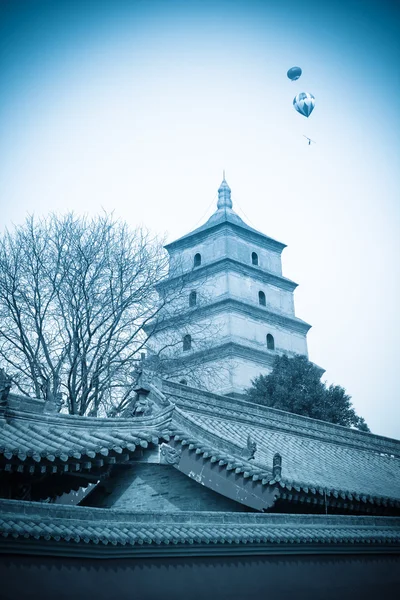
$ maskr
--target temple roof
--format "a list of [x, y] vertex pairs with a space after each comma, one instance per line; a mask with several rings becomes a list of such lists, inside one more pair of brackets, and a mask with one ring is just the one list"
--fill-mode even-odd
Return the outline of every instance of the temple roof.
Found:
[[[0, 552], [33, 553], [108, 557], [174, 554], [279, 553], [295, 552], [398, 552], [400, 542], [400, 442], [231, 398], [142, 375], [139, 387], [147, 402], [148, 416], [104, 419], [45, 413], [46, 403], [10, 395], [0, 411], [0, 467], [2, 485], [14, 482], [32, 482], [31, 500], [41, 500], [108, 479], [112, 469], [135, 469], [135, 462], [163, 464], [165, 469], [175, 469], [195, 482], [242, 505], [241, 512], [198, 511], [148, 512], [134, 510], [121, 510], [24, 501], [24, 495], [18, 500], [0, 499]], [[321, 514], [289, 514], [315, 512]]]
[[15, 457], [25, 462], [29, 457], [36, 463], [48, 461], [53, 463], [58, 459], [67, 464], [71, 459], [75, 462], [86, 459], [90, 460], [98, 455], [106, 457], [111, 453], [121, 454], [123, 450], [134, 452], [138, 446], [145, 448], [151, 443], [158, 444], [160, 438], [168, 433], [168, 428], [171, 422], [171, 409], [167, 409], [150, 418], [144, 417], [140, 419], [115, 419], [84, 417], [80, 417], [63, 414], [51, 415], [39, 415], [21, 411], [10, 411], [8, 419], [0, 423], [0, 453], [7, 461]]
[[[337, 507], [345, 505], [351, 510], [371, 512], [400, 509], [400, 442], [379, 436], [256, 405], [243, 400], [225, 397], [159, 379], [157, 385], [148, 382], [151, 414], [145, 417], [99, 419], [58, 414], [50, 415], [29, 412], [29, 400], [24, 407], [11, 401], [4, 418], [0, 420], [0, 468], [6, 471], [23, 473], [61, 473], [74, 475], [78, 472], [86, 475], [88, 482], [109, 465], [126, 462], [136, 456], [137, 452], [166, 443], [195, 457], [227, 474], [234, 473], [245, 488], [249, 481], [260, 487], [258, 494], [262, 497], [262, 488], [279, 489], [280, 500], [320, 504], [327, 503]], [[274, 470], [274, 456], [281, 456], [281, 469]], [[256, 450], [249, 455], [249, 440]], [[257, 500], [248, 506], [258, 508]]]
[[300, 493], [311, 494], [317, 500], [326, 494], [333, 498], [346, 498], [354, 502], [392, 502], [400, 507], [400, 442], [379, 436], [252, 404], [243, 400], [227, 398], [192, 389], [165, 381], [163, 388], [164, 393], [170, 393], [186, 420], [185, 428], [203, 440], [214, 441], [214, 447], [231, 446], [233, 455], [238, 456], [239, 449], [245, 449], [249, 436], [257, 446], [253, 461], [249, 461], [249, 467], [270, 470], [275, 452], [282, 456], [282, 473], [277, 483], [282, 489], [281, 493], [287, 497]]
[[201, 226], [165, 246], [166, 249], [172, 249], [182, 245], [186, 245], [192, 237], [195, 244], [200, 234], [211, 231], [213, 229], [225, 224], [229, 224], [235, 227], [239, 228], [245, 232], [255, 235], [260, 239], [280, 252], [287, 246], [262, 233], [246, 224], [232, 208], [231, 190], [224, 178], [218, 190], [218, 198], [217, 209], [209, 219]]

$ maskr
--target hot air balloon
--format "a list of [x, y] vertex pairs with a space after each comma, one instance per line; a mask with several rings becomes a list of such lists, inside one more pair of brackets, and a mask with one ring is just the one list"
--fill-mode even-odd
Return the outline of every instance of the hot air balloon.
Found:
[[303, 92], [296, 95], [293, 101], [294, 108], [302, 115], [308, 118], [312, 112], [315, 106], [315, 97], [310, 93]]
[[287, 76], [290, 80], [295, 81], [300, 78], [300, 77], [302, 73], [302, 69], [299, 67], [295, 67], [297, 66], [290, 68], [287, 73]]

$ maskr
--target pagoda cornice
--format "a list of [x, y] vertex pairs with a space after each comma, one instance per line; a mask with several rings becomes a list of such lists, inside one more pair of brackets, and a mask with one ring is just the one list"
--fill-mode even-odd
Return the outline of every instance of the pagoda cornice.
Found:
[[[311, 325], [296, 317], [291, 317], [279, 312], [254, 304], [254, 305], [238, 299], [230, 297], [224, 297], [190, 311], [183, 312], [176, 316], [170, 318], [163, 321], [163, 326], [170, 328], [175, 322], [180, 323], [184, 317], [185, 321], [187, 316], [192, 311], [193, 318], [202, 318], [220, 313], [226, 313], [229, 311], [247, 316], [259, 321], [261, 323], [267, 322], [286, 329], [303, 334], [307, 333], [311, 327]], [[151, 323], [146, 327], [146, 331], [151, 329]]]
[[[201, 361], [205, 363], [211, 361], [227, 358], [242, 359], [249, 360], [256, 363], [261, 367], [267, 367], [273, 368], [274, 362], [277, 355], [285, 354], [289, 356], [294, 356], [295, 354], [279, 348], [270, 351], [266, 348], [256, 347], [241, 343], [237, 341], [223, 341], [220, 344], [204, 349], [196, 351], [196, 350], [191, 351], [185, 358], [185, 362], [187, 365]], [[317, 365], [315, 365], [320, 372], [321, 376], [326, 371]]]
[[165, 245], [164, 248], [169, 252], [193, 247], [215, 234], [222, 232], [232, 232], [246, 241], [253, 241], [263, 248], [277, 252], [281, 254], [283, 250], [287, 245], [267, 236], [244, 224], [240, 225], [227, 220], [223, 220], [212, 225], [198, 229], [177, 240]]
[[207, 282], [207, 276], [228, 271], [249, 276], [263, 283], [274, 285], [279, 288], [284, 290], [293, 291], [297, 288], [298, 284], [291, 280], [282, 276], [263, 269], [261, 267], [243, 263], [235, 259], [228, 257], [224, 257], [215, 261], [203, 265], [190, 271], [182, 273], [166, 279], [157, 285], [157, 289], [166, 289], [170, 286], [176, 284], [180, 279], [184, 278], [187, 283], [195, 281], [200, 278]]
[[251, 347], [251, 346], [231, 341], [227, 341], [203, 350], [196, 351], [196, 350], [191, 351], [185, 358], [185, 362], [189, 364], [192, 362], [198, 363], [200, 360], [206, 362], [218, 359], [231, 358], [238, 358], [247, 359], [256, 362], [261, 366], [268, 366], [272, 368], [274, 360], [277, 354], [277, 351], [264, 350]]

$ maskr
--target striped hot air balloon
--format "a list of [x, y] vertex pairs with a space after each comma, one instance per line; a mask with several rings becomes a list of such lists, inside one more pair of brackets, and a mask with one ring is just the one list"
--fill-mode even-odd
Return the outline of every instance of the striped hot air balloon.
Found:
[[301, 92], [294, 98], [293, 103], [294, 107], [299, 113], [308, 118], [312, 112], [315, 106], [315, 97], [310, 93]]

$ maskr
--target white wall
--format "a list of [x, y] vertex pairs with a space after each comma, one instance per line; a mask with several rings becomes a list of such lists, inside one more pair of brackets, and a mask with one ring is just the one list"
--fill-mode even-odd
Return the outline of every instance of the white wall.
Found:
[[258, 266], [262, 269], [278, 275], [282, 274], [281, 256], [278, 252], [274, 252], [266, 249], [255, 243], [246, 241], [230, 233], [227, 236], [227, 252], [230, 257], [246, 264], [252, 265], [252, 253], [255, 252], [258, 256]]
[[283, 290], [273, 285], [260, 282], [249, 276], [231, 272], [229, 275], [229, 290], [231, 296], [259, 306], [259, 291], [263, 291], [266, 298], [266, 307], [276, 311], [284, 313], [294, 317], [294, 301], [293, 292], [287, 290]]
[[[162, 331], [152, 336], [147, 345], [152, 352], [157, 352], [166, 345], [170, 346], [163, 353], [164, 356], [175, 356], [178, 352], [184, 356], [188, 356], [197, 351], [202, 351], [221, 343], [221, 340], [228, 341], [231, 333], [230, 320], [230, 315], [220, 313], [212, 317], [194, 318], [192, 322], [185, 323], [183, 321], [181, 326], [177, 322], [175, 330]], [[191, 335], [192, 341], [191, 350], [183, 352], [183, 336], [187, 334]]]
[[170, 252], [170, 270], [173, 271], [177, 268], [182, 268], [183, 271], [189, 271], [193, 269], [194, 263], [194, 257], [196, 253], [201, 253], [201, 264], [204, 265], [227, 256], [227, 247], [226, 245], [227, 237], [225, 232], [220, 231], [213, 234], [203, 242], [192, 247]]
[[189, 295], [192, 290], [197, 292], [197, 303], [199, 305], [230, 296], [229, 297], [259, 306], [259, 291], [263, 291], [266, 298], [266, 308], [275, 311], [285, 314], [289, 316], [294, 316], [294, 297], [293, 292], [281, 289], [274, 285], [261, 282], [247, 275], [240, 274], [233, 271], [228, 271], [209, 275], [199, 276], [198, 280], [188, 284], [183, 293], [183, 298], [179, 298], [180, 306], [184, 309], [189, 306]]
[[265, 366], [246, 360], [241, 359], [240, 361], [236, 361], [235, 367], [233, 371], [232, 384], [233, 391], [241, 393], [251, 386], [251, 381], [256, 377], [260, 375], [266, 375], [270, 373], [272, 369], [268, 366]]
[[266, 249], [255, 243], [249, 242], [230, 232], [220, 230], [214, 233], [211, 233], [209, 237], [201, 243], [190, 248], [186, 248], [182, 250], [174, 250], [170, 251], [170, 270], [173, 271], [177, 268], [182, 268], [183, 271], [189, 271], [193, 269], [195, 253], [201, 253], [201, 264], [204, 265], [222, 258], [229, 257], [245, 264], [252, 265], [252, 252], [256, 252], [258, 256], [260, 269], [265, 270], [278, 275], [282, 275], [281, 257], [279, 253]]
[[[206, 364], [204, 372], [205, 374], [202, 384], [205, 389], [214, 393], [223, 394], [231, 393], [233, 389], [233, 380], [234, 372], [232, 359], [228, 358], [212, 361], [212, 366], [211, 373], [208, 369]], [[183, 376], [189, 386], [198, 387], [199, 379], [201, 379], [201, 374], [196, 373], [194, 377], [190, 374]], [[181, 376], [174, 379], [179, 383], [182, 378]]]
[[275, 349], [292, 353], [308, 355], [306, 335], [294, 332], [274, 324], [270, 324], [267, 320], [263, 323], [249, 316], [238, 314], [233, 312], [230, 316], [230, 333], [233, 341], [244, 344], [249, 341], [249, 345], [256, 346], [260, 349], [267, 349], [266, 338], [268, 333], [274, 337]]
[[[213, 365], [214, 371], [213, 375], [208, 377], [204, 384], [207, 389], [215, 393], [222, 394], [242, 393], [251, 386], [251, 381], [260, 374], [267, 375], [271, 370], [268, 366], [264, 366], [244, 359], [226, 358], [213, 361]], [[197, 382], [192, 381], [190, 374], [184, 377], [188, 385], [192, 385], [196, 387]], [[180, 381], [179, 377], [175, 380]]]

